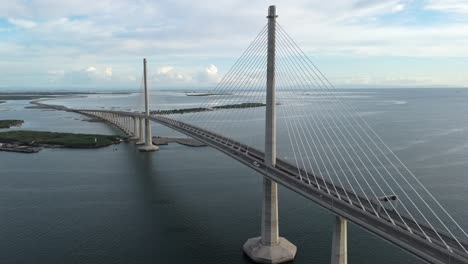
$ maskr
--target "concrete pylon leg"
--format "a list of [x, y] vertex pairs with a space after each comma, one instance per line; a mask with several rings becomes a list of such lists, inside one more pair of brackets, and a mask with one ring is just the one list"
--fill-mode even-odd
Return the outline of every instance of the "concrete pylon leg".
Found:
[[139, 148], [140, 151], [145, 152], [155, 151], [159, 149], [160, 148], [152, 144], [152, 136], [150, 119], [149, 118], [145, 118], [145, 131], [146, 129], [145, 138], [145, 144]]
[[297, 251], [297, 247], [286, 239], [282, 237], [279, 237], [278, 218], [278, 201], [277, 184], [264, 176], [263, 183], [263, 195], [262, 218], [262, 236], [247, 240], [243, 247], [244, 252], [255, 262], [262, 263], [281, 263], [294, 260]]
[[139, 140], [139, 121], [137, 117], [133, 117], [132, 120], [133, 118], [133, 135], [131, 139], [134, 140]]
[[347, 220], [341, 217], [336, 216], [335, 224], [333, 232], [332, 245], [331, 264], [347, 264]]
[[139, 117], [138, 120], [139, 126], [138, 124], [139, 129], [139, 133], [138, 140], [135, 144], [137, 145], [141, 145], [145, 144], [144, 137], [144, 122], [143, 118]]
[[[263, 183], [262, 223], [261, 230], [261, 237], [251, 238], [244, 244], [243, 249], [246, 254], [255, 262], [264, 263], [280, 263], [294, 260], [297, 250], [296, 246], [284, 238], [279, 237], [278, 218], [278, 199], [277, 184], [264, 176]], [[265, 129], [265, 157], [264, 162], [266, 166], [274, 168], [276, 164], [276, 131], [275, 88], [275, 47], [276, 7], [271, 5], [268, 10], [268, 45], [267, 49], [268, 53], [267, 58], [266, 108]]]
[[130, 117], [125, 117], [125, 125], [126, 131], [129, 136], [133, 136], [131, 127], [130, 126]]

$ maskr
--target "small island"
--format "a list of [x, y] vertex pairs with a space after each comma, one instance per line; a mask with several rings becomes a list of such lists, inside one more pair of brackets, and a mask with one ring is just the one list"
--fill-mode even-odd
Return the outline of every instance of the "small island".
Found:
[[40, 95], [22, 94], [8, 94], [0, 93], [0, 98], [2, 101], [15, 100], [31, 100], [43, 98], [53, 98], [57, 96], [47, 95]]
[[13, 126], [21, 126], [24, 122], [24, 120], [0, 120], [0, 129], [4, 129], [9, 128]]
[[200, 97], [207, 96], [223, 95], [233, 95], [231, 94], [215, 93], [199, 93], [194, 92], [190, 93], [186, 93], [185, 95], [188, 96], [202, 96]]
[[83, 134], [51, 132], [35, 131], [21, 131], [14, 131], [0, 132], [0, 151], [9, 151], [29, 153], [34, 153], [43, 148], [97, 148], [119, 143], [126, 139], [119, 136], [109, 135]]
[[190, 113], [201, 112], [217, 110], [226, 109], [233, 109], [248, 108], [263, 107], [267, 105], [263, 103], [250, 103], [246, 102], [248, 103], [230, 104], [225, 105], [210, 107], [212, 108], [187, 108], [179, 109], [163, 110], [151, 111], [151, 114], [167, 115], [170, 114], [179, 114]]

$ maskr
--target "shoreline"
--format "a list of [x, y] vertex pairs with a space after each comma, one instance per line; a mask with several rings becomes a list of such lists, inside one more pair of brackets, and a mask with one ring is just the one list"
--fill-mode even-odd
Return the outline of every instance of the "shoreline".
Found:
[[82, 149], [89, 149], [105, 147], [123, 142], [129, 139], [121, 136], [111, 135], [85, 134], [69, 133], [56, 132], [34, 131], [16, 130], [14, 131], [0, 132], [0, 150], [11, 151], [34, 153], [44, 148], [59, 148]]
[[0, 129], [8, 129], [12, 127], [18, 127], [24, 124], [24, 120], [11, 119], [7, 119], [5, 120], [0, 120]]

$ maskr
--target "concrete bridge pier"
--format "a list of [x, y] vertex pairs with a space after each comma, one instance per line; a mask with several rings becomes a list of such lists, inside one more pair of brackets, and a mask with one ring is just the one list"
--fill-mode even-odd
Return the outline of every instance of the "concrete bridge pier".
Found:
[[127, 134], [125, 130], [125, 127], [123, 126], [122, 117], [118, 115], [116, 115], [117, 117], [117, 122], [119, 125], [120, 129], [121, 129], [123, 130], [125, 134]]
[[139, 137], [139, 129], [140, 131], [139, 125], [139, 121], [137, 117], [132, 117], [133, 121], [133, 136], [130, 138], [133, 140], [137, 140], [141, 139]]
[[[264, 263], [279, 263], [291, 261], [295, 258], [297, 250], [296, 246], [283, 237], [279, 237], [278, 202], [278, 196], [277, 183], [264, 176], [263, 181], [262, 223], [261, 224], [261, 237], [251, 238], [244, 244], [243, 249], [246, 254], [255, 262]], [[268, 42], [266, 98], [265, 148], [265, 157], [264, 161], [267, 168], [274, 168], [276, 165], [276, 124], [275, 81], [275, 48], [276, 10], [275, 6], [270, 6], [268, 12]]]
[[262, 218], [261, 237], [252, 238], [247, 240], [243, 247], [244, 252], [255, 262], [260, 263], [279, 263], [288, 262], [294, 260], [297, 251], [297, 247], [286, 239], [282, 237], [279, 237], [278, 202], [277, 184], [264, 176], [263, 183], [263, 195]]
[[118, 117], [120, 125], [126, 135], [128, 135], [128, 131], [126, 127], [126, 122], [124, 121], [126, 121], [125, 117], [121, 116]]
[[160, 148], [152, 144], [152, 138], [151, 123], [149, 118], [145, 118], [145, 140], [144, 145], [139, 148], [140, 151], [144, 152], [148, 152], [155, 151], [159, 149]]
[[134, 122], [132, 117], [131, 116], [127, 117], [127, 119], [129, 132], [131, 136], [131, 138], [134, 138], [135, 137], [134, 130]]
[[333, 233], [332, 243], [331, 264], [347, 264], [347, 220], [341, 217], [337, 216], [336, 217]]
[[130, 116], [128, 118], [129, 128], [131, 136], [131, 138], [135, 138], [136, 134], [135, 136], [134, 118]]
[[132, 137], [129, 138], [133, 137], [133, 132], [131, 120], [131, 117], [126, 116], [125, 118], [124, 116], [125, 122], [125, 127], [128, 135]]
[[121, 118], [120, 116], [121, 124], [125, 133], [125, 135], [126, 133], [128, 137], [129, 134], [128, 128], [127, 126], [127, 122], [126, 122], [127, 120], [125, 116], [121, 116]]
[[129, 134], [128, 121], [126, 116], [123, 116], [121, 117], [124, 130], [128, 137]]
[[138, 124], [139, 122], [138, 129], [139, 127], [138, 136], [138, 141], [134, 144], [138, 145], [142, 145], [145, 144], [144, 135], [144, 118], [140, 117], [138, 117]]
[[115, 124], [119, 129], [120, 127], [120, 126], [118, 122], [118, 120], [116, 114], [112, 113], [111, 116], [112, 116], [111, 119], [113, 124]]
[[125, 116], [121, 116], [121, 123], [125, 133], [128, 137], [129, 134], [129, 131], [127, 122], [127, 118]]
[[[149, 101], [149, 96], [147, 84], [147, 75], [146, 64], [147, 62], [145, 58], [143, 61], [144, 72], [144, 76], [145, 106], [145, 118], [144, 116], [145, 122], [145, 144], [139, 148], [140, 151], [145, 152], [155, 151], [159, 149], [160, 148], [154, 145], [153, 146], [152, 139], [151, 122], [150, 118]], [[141, 125], [140, 129], [141, 131], [143, 127]]]

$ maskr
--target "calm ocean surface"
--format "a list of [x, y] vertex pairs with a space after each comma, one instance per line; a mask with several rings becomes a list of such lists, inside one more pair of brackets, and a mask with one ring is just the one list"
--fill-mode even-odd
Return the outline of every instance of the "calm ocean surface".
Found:
[[[210, 263], [251, 263], [243, 254], [241, 248], [246, 239], [259, 235], [261, 206], [261, 177], [239, 163], [210, 148], [192, 148], [174, 144], [164, 146], [156, 153], [140, 153], [133, 144], [123, 144], [92, 150], [47, 149], [35, 154], [24, 154], [0, 152], [0, 263]], [[343, 95], [369, 123], [389, 146], [427, 187], [447, 208], [464, 229], [468, 228], [468, 89], [367, 89], [344, 91]], [[280, 234], [298, 246], [298, 254], [294, 263], [329, 263], [332, 229], [334, 216], [310, 201], [285, 188], [280, 188]], [[45, 110], [25, 109], [29, 101], [10, 101], [0, 105], [0, 119], [16, 118], [26, 120], [21, 129], [34, 130], [113, 134], [120, 132], [102, 123], [83, 122], [84, 117], [73, 113]], [[424, 263], [415, 257], [354, 225], [349, 225], [349, 263], [368, 264], [380, 264]], [[90, 95], [86, 98], [63, 99], [48, 101], [70, 107], [132, 110], [143, 101], [139, 94], [123, 95]], [[262, 109], [256, 109], [253, 114], [238, 116], [251, 130], [226, 126], [232, 136], [261, 147], [263, 135]], [[153, 95], [153, 109], [197, 107], [207, 97], [189, 97], [177, 92], [161, 92]], [[153, 136], [182, 136], [154, 123]], [[228, 122], [206, 118], [212, 122]]]

